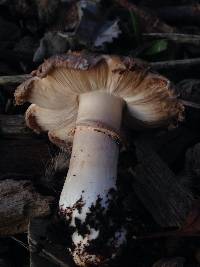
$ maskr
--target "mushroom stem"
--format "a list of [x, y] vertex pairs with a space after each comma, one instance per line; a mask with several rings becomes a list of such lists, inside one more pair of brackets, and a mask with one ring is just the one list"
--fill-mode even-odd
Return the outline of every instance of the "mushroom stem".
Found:
[[[75, 132], [68, 174], [60, 198], [60, 208], [70, 222], [71, 226], [75, 226], [75, 232], [72, 238], [74, 245], [80, 247], [83, 243], [87, 246], [89, 245], [89, 241], [98, 237], [98, 229], [92, 229], [88, 224], [87, 228], [90, 233], [86, 236], [80, 236], [76, 227], [76, 218], [83, 224], [85, 223], [88, 215], [91, 211], [91, 207], [95, 207], [96, 203], [100, 201], [101, 207], [105, 209], [109, 203], [109, 193], [112, 189], [116, 189], [117, 170], [119, 147], [112, 134], [115, 135], [120, 129], [122, 113], [124, 102], [122, 98], [117, 97], [101, 92], [93, 92], [80, 95], [78, 114], [76, 123], [77, 125]], [[75, 260], [78, 265], [85, 266], [80, 263], [75, 258]]]

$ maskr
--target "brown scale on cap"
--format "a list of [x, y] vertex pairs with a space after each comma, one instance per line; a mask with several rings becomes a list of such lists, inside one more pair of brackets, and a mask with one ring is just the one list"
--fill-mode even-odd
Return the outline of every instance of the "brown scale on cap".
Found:
[[[69, 133], [75, 125], [78, 107], [78, 101], [80, 94], [97, 90], [106, 92], [115, 96], [122, 97], [126, 103], [127, 114], [144, 127], [156, 127], [165, 125], [175, 124], [183, 119], [183, 106], [177, 99], [171, 87], [169, 80], [157, 74], [150, 72], [147, 65], [140, 60], [129, 57], [125, 57], [109, 55], [103, 55], [80, 53], [73, 53], [63, 55], [55, 56], [45, 61], [37, 70], [32, 72], [33, 77], [21, 84], [17, 89], [15, 93], [16, 104], [22, 104], [27, 101], [35, 104], [34, 106], [30, 106], [26, 116], [26, 120], [29, 127], [38, 132], [43, 131], [48, 131], [52, 141], [59, 145], [67, 142]], [[62, 132], [62, 128], [65, 128], [65, 132]]]

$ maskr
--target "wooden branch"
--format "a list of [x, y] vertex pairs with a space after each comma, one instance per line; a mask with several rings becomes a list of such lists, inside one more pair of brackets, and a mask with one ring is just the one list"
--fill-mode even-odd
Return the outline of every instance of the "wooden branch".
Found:
[[17, 181], [10, 179], [6, 179], [8, 180], [0, 181], [0, 200], [1, 198], [0, 205], [0, 236], [14, 235], [19, 233], [23, 233], [27, 231], [28, 223], [31, 218], [38, 216], [45, 216], [50, 214], [50, 203], [52, 203], [53, 199], [52, 197], [43, 196], [36, 192], [33, 186], [30, 181], [23, 180]]
[[141, 139], [135, 140], [136, 150], [136, 155], [138, 163], [136, 166], [131, 167], [129, 171], [133, 175], [134, 181], [134, 189], [139, 198], [147, 209], [152, 215], [156, 222], [163, 227], [171, 227], [180, 226], [184, 222], [187, 215], [191, 207], [192, 203], [192, 196], [188, 189], [184, 188], [177, 180], [176, 176], [174, 174], [160, 158], [156, 153], [151, 147], [147, 141]]
[[179, 43], [187, 44], [200, 45], [200, 35], [183, 34], [177, 33], [145, 33], [142, 35], [146, 38], [154, 39], [157, 38], [162, 38], [166, 39]]
[[162, 8], [158, 8], [154, 10], [157, 15], [162, 19], [168, 22], [178, 22], [190, 24], [193, 23], [200, 23], [200, 4], [194, 4], [192, 5], [187, 5], [169, 6], [165, 6]]
[[151, 10], [144, 10], [130, 2], [126, 0], [116, 0], [117, 3], [122, 7], [128, 10], [128, 11], [132, 11], [140, 20], [140, 23], [143, 29], [147, 32], [173, 32], [177, 30], [175, 29], [163, 22], [156, 16], [151, 13]]
[[15, 84], [19, 84], [26, 80], [27, 79], [31, 77], [31, 75], [29, 74], [25, 74], [23, 75], [18, 75], [4, 76], [0, 76], [0, 86], [2, 85]]
[[193, 67], [199, 66], [200, 64], [200, 58], [192, 58], [194, 59], [189, 59], [173, 60], [167, 61], [155, 62], [149, 63], [150, 67], [156, 70], [168, 70], [177, 69], [182, 70], [187, 69]]

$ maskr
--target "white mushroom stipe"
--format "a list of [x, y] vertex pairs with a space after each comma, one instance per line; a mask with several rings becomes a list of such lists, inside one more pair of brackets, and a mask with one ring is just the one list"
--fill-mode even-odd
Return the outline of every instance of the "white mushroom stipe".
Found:
[[113, 214], [113, 206], [119, 191], [116, 184], [121, 122], [129, 118], [129, 126], [135, 129], [139, 127], [158, 127], [175, 123], [182, 120], [183, 106], [176, 98], [168, 80], [160, 75], [151, 73], [141, 62], [129, 57], [124, 57], [75, 53], [68, 54], [54, 57], [47, 60], [33, 73], [34, 77], [20, 85], [16, 91], [15, 96], [17, 104], [21, 104], [27, 101], [33, 103], [26, 112], [26, 119], [28, 126], [37, 132], [47, 131], [51, 141], [64, 149], [73, 139], [73, 145], [68, 174], [62, 191], [59, 204], [61, 211], [73, 230], [71, 253], [77, 265], [85, 267], [93, 265], [97, 266], [116, 257], [121, 248], [126, 242], [127, 232], [122, 223], [117, 221], [117, 216]]
[[[62, 210], [71, 222], [71, 226], [75, 226], [75, 219], [79, 219], [83, 224], [91, 211], [91, 207], [96, 205], [97, 201], [100, 200], [102, 208], [106, 209], [109, 204], [109, 194], [110, 190], [116, 189], [117, 169], [119, 150], [119, 145], [109, 136], [101, 131], [94, 131], [84, 126], [82, 130], [76, 130], [74, 135], [73, 146], [69, 169], [60, 199], [59, 203]], [[102, 92], [91, 92], [93, 93], [82, 94], [80, 97], [78, 113], [77, 119], [77, 123], [84, 123], [87, 125], [93, 122], [100, 122], [108, 127], [119, 131], [121, 121], [123, 105], [124, 103], [122, 99]], [[84, 248], [88, 247], [91, 240], [96, 239], [98, 235], [95, 236], [93, 231], [77, 243], [74, 243], [75, 247], [78, 246], [72, 254], [77, 263], [77, 257], [80, 258], [86, 262], [90, 259], [94, 260], [95, 255], [86, 254]], [[83, 259], [86, 257], [87, 261]]]
[[[97, 200], [101, 198], [101, 204], [105, 209], [106, 207], [110, 189], [116, 189], [117, 169], [119, 147], [113, 139], [106, 134], [100, 131], [94, 131], [86, 127], [81, 130], [76, 130], [74, 135], [73, 146], [69, 169], [60, 199], [60, 206], [64, 212], [65, 210], [68, 217], [70, 213], [73, 222], [74, 214], [77, 214], [77, 209], [79, 209], [79, 220], [84, 221], [88, 212], [89, 214], [91, 206], [96, 204]], [[93, 92], [91, 93], [80, 95], [79, 109], [78, 110], [77, 123], [84, 123], [87, 125], [96, 121], [108, 126], [113, 129], [119, 131], [121, 120], [123, 104], [123, 100], [114, 96], [108, 95], [105, 93]]]

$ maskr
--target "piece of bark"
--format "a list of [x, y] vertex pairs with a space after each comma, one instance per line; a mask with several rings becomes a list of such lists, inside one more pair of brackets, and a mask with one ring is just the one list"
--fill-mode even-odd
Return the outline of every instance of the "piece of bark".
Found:
[[130, 168], [130, 172], [133, 176], [134, 180], [133, 187], [137, 195], [147, 209], [152, 215], [155, 220], [160, 226], [165, 227], [177, 227], [181, 226], [185, 219], [191, 207], [193, 198], [190, 192], [181, 184], [179, 182], [174, 174], [162, 160], [145, 140], [139, 139], [135, 141], [136, 149], [136, 155], [138, 162], [135, 166]]
[[[69, 254], [66, 246], [62, 245], [62, 240], [60, 240], [60, 234], [63, 235], [63, 231], [56, 230], [56, 225], [52, 225], [52, 221], [47, 218], [35, 218], [30, 221], [28, 229], [28, 237], [30, 252], [30, 267], [58, 267], [56, 266], [65, 267], [75, 266], [70, 259]], [[57, 229], [60, 229], [59, 225]], [[67, 235], [65, 238], [67, 239]]]
[[17, 181], [10, 179], [6, 179], [8, 180], [0, 181], [0, 200], [1, 198], [0, 205], [0, 236], [14, 235], [19, 233], [23, 233], [27, 231], [28, 223], [31, 218], [38, 216], [45, 216], [50, 214], [50, 205], [53, 201], [53, 197], [43, 196], [36, 192], [34, 187], [31, 182], [25, 180]]

